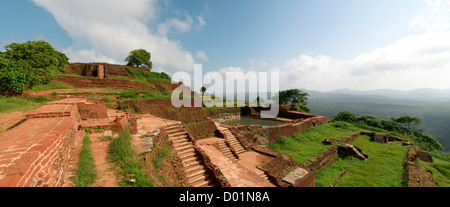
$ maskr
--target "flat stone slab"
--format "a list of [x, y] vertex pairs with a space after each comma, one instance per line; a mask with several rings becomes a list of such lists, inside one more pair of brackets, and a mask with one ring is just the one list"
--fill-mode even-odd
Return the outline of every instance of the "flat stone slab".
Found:
[[309, 173], [308, 171], [300, 167], [292, 171], [281, 180], [292, 185], [294, 185], [297, 180], [302, 178]]

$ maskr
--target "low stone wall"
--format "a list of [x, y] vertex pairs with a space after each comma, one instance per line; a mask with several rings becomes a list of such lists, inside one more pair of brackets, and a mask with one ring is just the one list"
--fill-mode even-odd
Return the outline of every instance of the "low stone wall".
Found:
[[150, 114], [162, 118], [172, 120], [181, 121], [189, 133], [195, 139], [199, 139], [214, 136], [217, 129], [215, 125], [212, 121], [208, 119], [205, 112], [202, 108], [194, 107], [183, 107], [177, 108], [173, 107], [170, 99], [163, 100], [153, 100], [131, 101], [126, 101], [122, 107], [127, 108], [132, 108], [139, 112], [144, 113]]
[[[297, 133], [302, 133], [312, 127], [323, 125], [327, 124], [329, 122], [328, 117], [322, 116], [313, 116], [315, 117], [300, 120], [291, 122], [284, 124], [275, 126], [263, 127], [251, 130], [252, 131], [239, 131], [234, 130], [232, 131], [244, 137], [248, 142], [258, 144], [271, 144], [277, 141], [281, 136], [285, 136], [290, 137]], [[233, 128], [238, 128], [242, 126], [230, 127]]]
[[413, 145], [409, 145], [409, 148], [405, 157], [405, 164], [407, 180], [408, 187], [434, 187], [437, 185], [437, 181], [433, 178], [433, 175], [431, 171], [426, 171], [428, 170], [421, 169], [417, 161], [417, 151], [418, 151]]
[[[69, 158], [71, 148], [68, 141], [75, 136], [78, 129], [78, 119], [75, 112], [76, 107], [72, 105], [59, 106], [55, 105], [45, 105], [33, 111], [27, 115], [27, 120], [12, 129], [0, 134], [0, 186], [5, 187], [28, 187], [45, 186], [54, 187], [63, 185], [63, 169]], [[60, 111], [55, 109], [63, 109]]]
[[223, 113], [215, 115], [214, 115], [210, 117], [213, 121], [221, 123], [224, 122], [236, 120], [240, 120], [241, 116], [240, 117], [240, 112], [236, 113]]
[[66, 71], [67, 69], [68, 73], [80, 75], [87, 77], [98, 77], [98, 71], [96, 71], [100, 68], [103, 68], [103, 75], [104, 77], [113, 76], [118, 76], [133, 77], [125, 68], [127, 67], [144, 71], [150, 71], [149, 69], [145, 68], [137, 67], [122, 65], [111, 64], [99, 63], [72, 63], [68, 66], [66, 66]]
[[107, 109], [104, 103], [105, 102], [97, 102], [93, 103], [78, 103], [77, 105], [79, 113], [82, 119], [93, 118], [109, 118], [109, 116], [107, 112]]
[[[76, 137], [81, 121], [77, 106], [78, 104], [86, 102], [86, 98], [69, 98], [47, 103], [39, 108], [29, 111], [26, 115], [26, 119], [17, 124], [16, 126], [0, 134], [0, 187], [59, 187], [64, 186], [66, 180], [64, 171], [72, 153], [73, 148], [73, 143]], [[117, 117], [122, 119], [112, 126], [120, 130], [130, 125], [136, 127], [137, 123], [132, 113], [126, 113], [121, 117]]]
[[114, 88], [128, 90], [155, 91], [147, 84], [142, 82], [132, 81], [124, 79], [119, 79], [107, 78], [103, 79], [88, 77], [63, 76], [57, 76], [55, 81], [65, 83], [74, 86], [78, 88]]

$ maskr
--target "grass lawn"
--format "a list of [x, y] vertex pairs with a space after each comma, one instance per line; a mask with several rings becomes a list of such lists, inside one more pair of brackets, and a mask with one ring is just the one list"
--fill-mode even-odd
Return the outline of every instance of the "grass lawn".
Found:
[[89, 139], [89, 135], [90, 134], [86, 133], [83, 140], [83, 146], [80, 153], [79, 167], [76, 176], [76, 187], [90, 187], [94, 182], [97, 176], [94, 159], [93, 158], [92, 151], [90, 147], [91, 142]]
[[37, 108], [41, 106], [46, 102], [53, 101], [53, 99], [51, 99], [44, 97], [25, 98], [19, 97], [12, 97], [0, 96], [0, 113], [6, 113], [18, 111], [26, 111]]
[[385, 144], [370, 141], [370, 137], [365, 135], [359, 137], [353, 144], [361, 149], [361, 150], [370, 157], [365, 161], [359, 159], [352, 156], [348, 156], [343, 158], [339, 158], [333, 165], [316, 175], [316, 187], [327, 187], [334, 183], [339, 177], [341, 173], [345, 170], [344, 167], [349, 169], [348, 173], [339, 181], [336, 187], [406, 187], [407, 184], [403, 162], [407, 150], [407, 146], [402, 146], [400, 142]]
[[278, 139], [274, 144], [269, 145], [280, 153], [288, 155], [292, 157], [296, 162], [305, 164], [311, 161], [315, 155], [331, 146], [321, 142], [326, 138], [333, 139], [337, 140], [345, 137], [349, 137], [352, 135], [361, 131], [362, 130], [349, 124], [342, 122], [333, 123], [308, 129], [305, 133], [301, 134], [296, 134], [291, 137], [282, 137]]
[[423, 169], [432, 171], [433, 175], [433, 176], [438, 182], [438, 186], [443, 187], [450, 187], [450, 162], [449, 162], [435, 158], [434, 159], [433, 163], [427, 163], [420, 160], [418, 160], [420, 168], [424, 168]]
[[35, 86], [30, 89], [29, 89], [26, 91], [32, 92], [36, 92], [52, 90], [57, 89], [74, 89], [75, 87], [64, 83], [58, 82], [51, 82], [47, 84], [39, 85]]

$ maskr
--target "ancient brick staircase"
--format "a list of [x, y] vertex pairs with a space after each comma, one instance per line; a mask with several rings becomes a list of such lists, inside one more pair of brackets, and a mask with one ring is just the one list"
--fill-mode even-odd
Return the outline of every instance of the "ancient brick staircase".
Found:
[[174, 150], [181, 161], [183, 165], [188, 183], [195, 187], [213, 187], [213, 181], [210, 175], [207, 173], [206, 168], [200, 154], [195, 150], [194, 145], [188, 138], [186, 130], [180, 122], [175, 123], [169, 123], [167, 127], [164, 129], [170, 141], [172, 142]]
[[344, 145], [349, 148], [353, 151], [355, 156], [363, 160], [367, 160], [368, 156], [364, 154], [359, 150], [352, 145], [348, 144]]
[[222, 132], [222, 133], [226, 135], [227, 138], [229, 143], [233, 149], [234, 149], [237, 154], [240, 154], [246, 151], [244, 147], [243, 146], [233, 134], [228, 128], [224, 128], [222, 127], [218, 129]]
[[231, 160], [236, 161], [237, 161], [237, 157], [234, 154], [231, 149], [225, 141], [223, 138], [222, 140], [218, 140], [217, 142], [219, 145], [219, 149], [222, 153], [223, 154]]
[[[245, 149], [243, 146], [228, 128], [224, 127], [218, 126], [218, 128], [221, 132], [223, 134], [227, 137], [228, 141], [235, 150], [238, 155], [247, 151]], [[232, 151], [230, 147], [225, 141], [226, 140], [220, 140], [219, 142], [218, 140], [219, 146], [219, 150], [226, 156], [231, 160], [237, 161], [236, 156]], [[256, 172], [259, 176], [268, 181], [271, 182], [268, 177], [266, 173], [262, 170], [256, 169]]]

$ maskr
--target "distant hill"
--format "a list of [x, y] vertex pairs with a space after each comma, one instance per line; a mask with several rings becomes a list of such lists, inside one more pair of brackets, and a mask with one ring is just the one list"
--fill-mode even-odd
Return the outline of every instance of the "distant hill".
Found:
[[338, 89], [328, 93], [349, 94], [354, 95], [377, 96], [381, 96], [399, 99], [421, 100], [424, 101], [450, 101], [450, 89], [444, 90], [425, 88], [421, 88], [423, 89], [419, 89], [404, 91], [398, 90], [382, 89], [366, 91], [358, 91], [347, 89]]
[[307, 90], [302, 90], [310, 93], [308, 105], [312, 112], [310, 113], [328, 116], [332, 118], [341, 111], [350, 111], [354, 113], [358, 116], [365, 115], [372, 115], [382, 119], [388, 120], [392, 117], [398, 117], [408, 115], [422, 118], [423, 122], [420, 127], [428, 134], [432, 135], [442, 144], [446, 151], [450, 151], [450, 90], [420, 89], [407, 91], [389, 90], [356, 91], [347, 89], [341, 89], [330, 92], [323, 92]]

